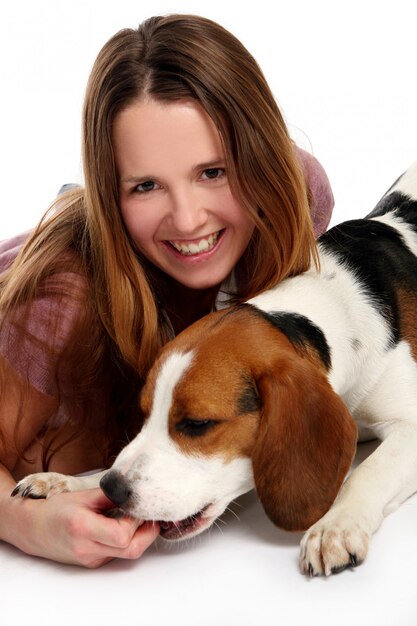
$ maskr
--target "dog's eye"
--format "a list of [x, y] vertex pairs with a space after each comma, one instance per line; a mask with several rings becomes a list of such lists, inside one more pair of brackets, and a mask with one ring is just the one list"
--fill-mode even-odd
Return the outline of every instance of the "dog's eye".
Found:
[[203, 435], [210, 429], [215, 426], [217, 422], [213, 420], [195, 420], [187, 418], [183, 418], [180, 422], [176, 424], [176, 430], [186, 435], [191, 437], [195, 437]]

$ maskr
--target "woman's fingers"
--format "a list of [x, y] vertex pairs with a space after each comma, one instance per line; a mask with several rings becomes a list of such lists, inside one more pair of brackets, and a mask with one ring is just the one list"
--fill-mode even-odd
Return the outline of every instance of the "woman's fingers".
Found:
[[114, 508], [114, 504], [98, 489], [93, 489], [82, 492], [78, 492], [79, 496], [87, 510], [82, 522], [83, 526], [77, 529], [79, 533], [89, 537], [96, 542], [103, 545], [120, 549], [124, 549], [128, 547], [137, 529], [143, 524], [143, 520], [136, 519], [128, 516], [115, 519], [111, 517], [106, 517], [105, 512], [110, 509]]
[[145, 522], [135, 531], [128, 544], [123, 547], [113, 547], [101, 544], [101, 548], [110, 558], [136, 559], [140, 557], [145, 551], [155, 540], [159, 534], [159, 525], [154, 522]]
[[103, 512], [114, 506], [99, 489], [82, 492], [85, 499], [85, 504], [89, 511], [89, 515], [85, 517], [84, 522], [84, 536], [88, 536], [93, 541], [107, 551], [107, 556], [122, 558], [138, 558], [153, 542], [159, 534], [159, 525], [155, 522], [147, 522], [127, 516], [117, 519], [105, 516]]

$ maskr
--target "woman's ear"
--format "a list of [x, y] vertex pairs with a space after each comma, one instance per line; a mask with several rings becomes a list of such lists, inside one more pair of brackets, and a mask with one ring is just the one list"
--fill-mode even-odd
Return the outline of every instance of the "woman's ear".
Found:
[[254, 447], [252, 458], [255, 483], [260, 500], [269, 518], [278, 526], [287, 530], [303, 530], [309, 527], [325, 514], [332, 504], [351, 465], [356, 450], [357, 430], [352, 417], [342, 400], [332, 389], [324, 373], [306, 359], [295, 355], [278, 364], [260, 376], [257, 384], [263, 407], [257, 440]]

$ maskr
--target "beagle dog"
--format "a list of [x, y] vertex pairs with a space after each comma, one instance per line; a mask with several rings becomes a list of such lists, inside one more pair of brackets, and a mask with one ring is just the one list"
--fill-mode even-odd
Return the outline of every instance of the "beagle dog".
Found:
[[[43, 498], [58, 491], [83, 489], [98, 485], [123, 513], [146, 520], [159, 520], [162, 538], [174, 541], [198, 534], [210, 526], [234, 498], [255, 487], [267, 515], [277, 526], [290, 530], [307, 530], [301, 542], [300, 571], [309, 575], [328, 575], [364, 561], [370, 539], [385, 517], [417, 489], [417, 162], [397, 181], [367, 218], [345, 222], [324, 234], [319, 241], [320, 268], [286, 280], [244, 304], [215, 312], [195, 323], [162, 349], [147, 379], [139, 401], [146, 420], [140, 433], [123, 449], [109, 471], [86, 477], [69, 477], [52, 473], [30, 475], [18, 483], [12, 495]], [[358, 435], [381, 440], [375, 451], [348, 476], [356, 448]]]

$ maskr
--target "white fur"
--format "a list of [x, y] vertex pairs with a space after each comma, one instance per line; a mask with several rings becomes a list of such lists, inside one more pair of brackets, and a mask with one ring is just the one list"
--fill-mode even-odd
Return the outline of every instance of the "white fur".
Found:
[[160, 446], [162, 441], [170, 441], [168, 435], [168, 415], [172, 402], [173, 391], [176, 385], [183, 376], [191, 364], [193, 357], [192, 352], [184, 353], [175, 352], [171, 353], [165, 362], [161, 365], [156, 382], [151, 413], [141, 432], [141, 438], [137, 437], [122, 450], [118, 456], [113, 466], [126, 475], [132, 468], [138, 456], [143, 450], [142, 440], [146, 437], [149, 448], [155, 447], [156, 451]]

